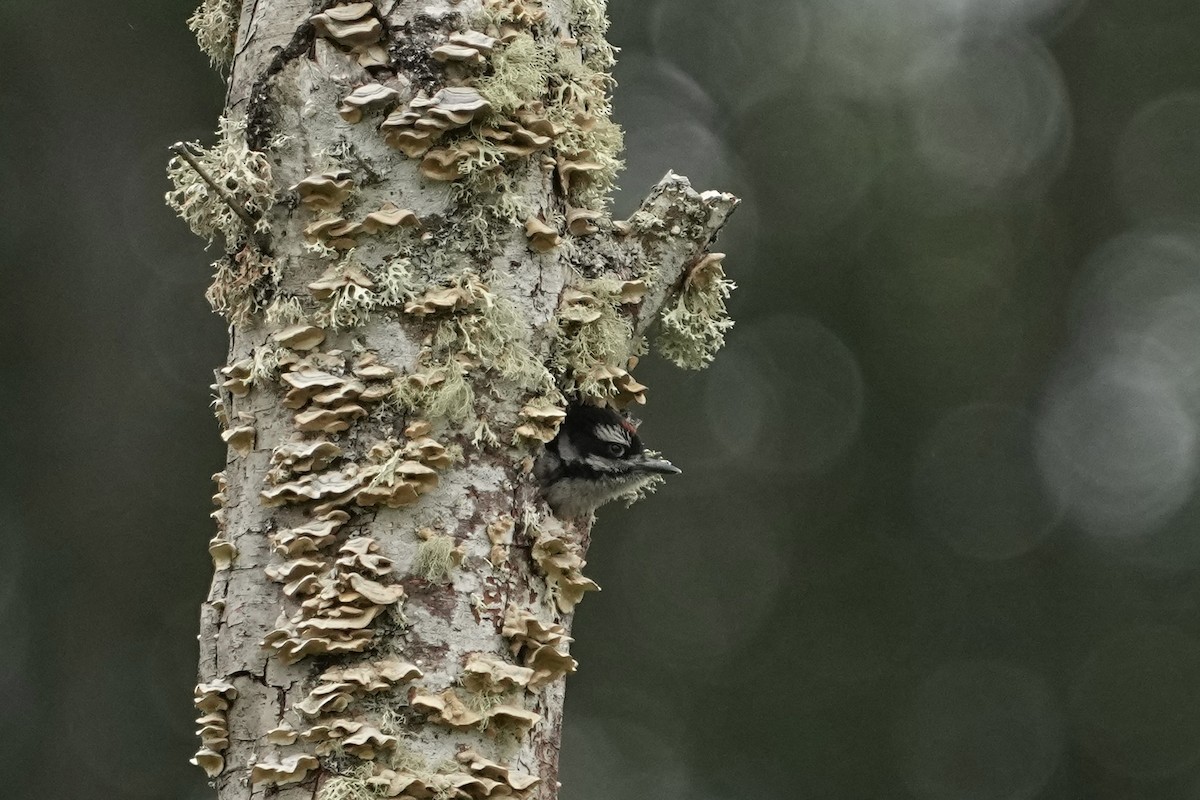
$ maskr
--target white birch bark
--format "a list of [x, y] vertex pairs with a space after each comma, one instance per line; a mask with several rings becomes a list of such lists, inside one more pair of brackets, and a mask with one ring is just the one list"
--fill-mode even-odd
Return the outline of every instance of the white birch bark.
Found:
[[[572, 608], [590, 583], [580, 574], [591, 522], [552, 520], [529, 476], [530, 464], [568, 401], [628, 403], [645, 397], [626, 369], [649, 325], [671, 311], [680, 361], [704, 361], [724, 330], [720, 258], [705, 253], [737, 201], [729, 195], [695, 193], [683, 178], [668, 174], [629, 222], [613, 224], [603, 212], [620, 143], [608, 118], [601, 0], [388, 1], [342, 5], [305, 0], [244, 0], [233, 42], [227, 109], [226, 138], [171, 164], [177, 190], [168, 197], [199, 233], [224, 238], [231, 256], [219, 262], [211, 300], [232, 318], [228, 366], [218, 374], [217, 411], [231, 448], [219, 483], [214, 581], [202, 611], [198, 702], [202, 747], [196, 761], [210, 772], [220, 798], [519, 797], [554, 799]], [[472, 148], [456, 179], [433, 179], [429, 153], [396, 149], [397, 131], [425, 131], [431, 123], [451, 126], [434, 134], [433, 148]], [[491, 107], [475, 115], [422, 101], [445, 87], [477, 87]], [[203, 20], [228, 18], [236, 4], [207, 0]], [[512, 55], [534, 43], [536, 79]], [[409, 125], [387, 129], [408, 109]]]

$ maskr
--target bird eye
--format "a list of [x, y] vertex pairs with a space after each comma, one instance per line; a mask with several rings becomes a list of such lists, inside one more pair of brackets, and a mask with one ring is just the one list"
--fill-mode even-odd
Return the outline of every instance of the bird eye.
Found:
[[615, 458], [619, 458], [625, 455], [626, 451], [626, 447], [622, 445], [613, 443], [607, 446], [607, 451], [610, 456]]

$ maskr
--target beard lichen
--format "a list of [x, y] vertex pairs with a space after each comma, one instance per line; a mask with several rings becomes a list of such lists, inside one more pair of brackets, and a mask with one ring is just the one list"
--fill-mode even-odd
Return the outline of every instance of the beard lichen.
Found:
[[232, 64], [236, 37], [242, 4], [241, 0], [203, 0], [187, 22], [189, 29], [195, 34], [199, 47], [209, 58], [212, 65], [218, 68], [227, 68]]
[[[250, 149], [245, 138], [246, 123], [244, 119], [222, 116], [219, 122], [217, 143], [205, 149], [197, 143], [190, 143], [187, 147], [213, 183], [223, 188], [248, 215], [258, 220], [254, 232], [263, 233], [269, 229], [264, 216], [274, 203], [274, 192], [270, 164], [264, 154]], [[166, 202], [187, 223], [194, 233], [210, 242], [219, 235], [223, 235], [230, 249], [250, 233], [242, 217], [231, 208], [209, 182], [181, 157], [177, 156], [170, 160], [167, 171], [174, 188], [165, 195]]]
[[317, 800], [377, 800], [381, 795], [367, 782], [373, 775], [374, 769], [372, 763], [364, 763], [347, 767], [345, 772], [333, 776], [323, 783], [317, 796]]
[[294, 295], [280, 295], [276, 296], [266, 308], [265, 317], [266, 322], [273, 327], [282, 328], [300, 323], [307, 320], [300, 299]]
[[467, 271], [449, 281], [449, 286], [434, 287], [408, 302], [405, 315], [429, 319], [434, 326], [419, 357], [416, 371], [396, 381], [389, 403], [392, 408], [423, 412], [432, 416], [443, 416], [456, 423], [465, 422], [474, 415], [476, 395], [472, 380], [490, 375], [493, 390], [499, 394], [554, 391], [554, 379], [543, 360], [533, 353], [520, 311], [510, 300], [497, 296], [475, 273]]
[[322, 293], [326, 303], [315, 315], [316, 323], [335, 331], [357, 327], [369, 321], [373, 313], [401, 308], [413, 295], [411, 263], [407, 258], [392, 258], [373, 268], [362, 266], [353, 249], [345, 252], [340, 261], [322, 276], [321, 282], [328, 291]]
[[439, 324], [433, 338], [433, 348], [449, 353], [458, 353], [468, 356], [503, 379], [510, 381], [521, 391], [544, 390], [554, 384], [549, 372], [523, 341], [525, 326], [519, 312], [511, 302], [503, 298], [494, 298], [488, 305], [478, 310], [457, 314]]
[[557, 316], [556, 351], [550, 364], [556, 373], [565, 376], [567, 393], [606, 403], [613, 395], [612, 372], [623, 372], [631, 357], [642, 352], [641, 339], [635, 340], [630, 319], [620, 311], [621, 282], [610, 279], [584, 280], [564, 295], [564, 304]]
[[558, 58], [557, 51], [553, 45], [536, 40], [529, 33], [518, 33], [491, 57], [491, 72], [476, 81], [476, 87], [482, 97], [490, 103], [495, 112], [509, 116], [534, 99], [545, 96], [550, 78], [555, 69]]
[[664, 310], [660, 316], [661, 328], [655, 344], [661, 355], [682, 369], [703, 369], [713, 360], [716, 352], [724, 345], [726, 333], [735, 323], [728, 315], [725, 302], [736, 285], [733, 281], [726, 279], [721, 264], [724, 254], [711, 253], [702, 257], [688, 272], [682, 289], [674, 305]]
[[270, 300], [280, 279], [278, 268], [273, 260], [264, 256], [254, 247], [247, 245], [234, 255], [224, 257], [211, 264], [214, 271], [213, 281], [207, 290], [205, 296], [214, 312], [221, 314], [233, 325], [243, 326], [249, 323], [253, 315], [264, 308]]
[[392, 392], [384, 403], [386, 407], [403, 412], [420, 412], [432, 418], [441, 418], [453, 424], [461, 424], [474, 416], [475, 392], [466, 375], [466, 369], [460, 359], [450, 356], [441, 363], [435, 362], [427, 349], [420, 355], [418, 371], [400, 378], [394, 383]]
[[461, 556], [456, 550], [455, 540], [450, 536], [429, 533], [417, 548], [412, 569], [413, 573], [431, 583], [444, 580], [449, 577], [451, 571], [461, 560]]

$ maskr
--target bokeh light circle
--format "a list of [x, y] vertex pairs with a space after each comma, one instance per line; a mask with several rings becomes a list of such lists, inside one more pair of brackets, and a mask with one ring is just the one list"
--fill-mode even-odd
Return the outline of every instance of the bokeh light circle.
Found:
[[864, 385], [858, 361], [847, 345], [832, 331], [811, 318], [798, 315], [778, 315], [737, 330], [728, 348], [710, 369], [704, 395], [712, 435], [729, 455], [754, 463], [757, 469], [769, 469], [781, 473], [819, 474], [834, 466], [858, 438], [864, 405]]
[[[698, 14], [694, 0], [658, 0], [651, 14], [651, 38], [657, 55], [676, 63], [713, 93], [732, 104], [737, 104], [773, 89], [787, 73], [800, 69], [807, 59], [812, 33], [812, 13], [807, 3], [768, 3], [761, 0], [744, 0], [738, 3], [723, 3]], [[754, 80], [747, 82], [746, 76], [753, 76]]]
[[1037, 462], [1048, 491], [1065, 506], [1070, 517], [1085, 531], [1098, 537], [1135, 537], [1152, 533], [1186, 502], [1195, 485], [1197, 468], [1197, 426], [1171, 389], [1155, 379], [1154, 373], [1113, 365], [1058, 381], [1050, 390], [1038, 426]]
[[914, 507], [921, 525], [961, 555], [982, 560], [1000, 560], [1020, 556], [1038, 546], [1058, 522], [1060, 511], [1058, 503], [1044, 494], [1037, 476], [1034, 449], [1034, 420], [1024, 410], [997, 405], [972, 405], [955, 409], [943, 417], [919, 446], [913, 469], [912, 487]]
[[1030, 800], [1040, 793], [1059, 763], [1064, 743], [1062, 715], [1054, 694], [1042, 677], [1022, 667], [994, 662], [958, 662], [942, 665], [922, 682], [911, 705], [898, 728], [898, 742], [906, 786], [918, 800]]
[[1064, 80], [1052, 56], [1041, 43], [1029, 36], [1014, 35], [1009, 38], [966, 42], [952, 58], [938, 48], [909, 75], [909, 123], [917, 156], [929, 171], [942, 177], [962, 191], [962, 196], [985, 198], [1031, 176], [1044, 181], [1060, 167], [1066, 156], [1070, 127], [1069, 103]]
[[1119, 143], [1115, 164], [1119, 196], [1131, 217], [1137, 220], [1166, 219], [1200, 220], [1200, 91], [1178, 91], [1167, 95], [1149, 103], [1140, 109], [1124, 130]]

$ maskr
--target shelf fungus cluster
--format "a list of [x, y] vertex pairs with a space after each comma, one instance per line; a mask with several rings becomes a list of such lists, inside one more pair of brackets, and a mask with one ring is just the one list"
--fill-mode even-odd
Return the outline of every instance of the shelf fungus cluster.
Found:
[[466, 728], [495, 726], [510, 730], [522, 737], [541, 721], [541, 715], [510, 703], [501, 703], [479, 710], [468, 706], [454, 689], [446, 689], [441, 694], [416, 693], [409, 702], [412, 708], [427, 715], [429, 720], [454, 728]]
[[197, 733], [201, 740], [201, 747], [190, 762], [201, 767], [209, 777], [214, 777], [222, 772], [225, 766], [224, 753], [229, 745], [228, 713], [231, 703], [237, 698], [238, 692], [232, 684], [224, 680], [218, 680], [208, 683], [203, 683], [196, 686], [194, 696], [194, 704], [201, 715], [195, 722], [200, 726]]
[[292, 709], [305, 721], [301, 731], [285, 720], [267, 734], [267, 742], [280, 747], [302, 744], [319, 756], [342, 752], [367, 761], [397, 749], [400, 739], [359, 718], [363, 714], [354, 708], [364, 697], [384, 692], [422, 676], [422, 672], [413, 665], [392, 656], [356, 665], [326, 669], [318, 678], [318, 682], [305, 699], [294, 703]]
[[587, 591], [598, 591], [600, 587], [581, 573], [586, 561], [581, 557], [579, 545], [572, 541], [562, 525], [555, 518], [548, 518], [529, 528], [536, 533], [531, 555], [550, 586], [557, 606], [565, 613], [572, 613]]
[[226, 473], [223, 471], [213, 474], [212, 479], [217, 484], [217, 490], [212, 497], [212, 501], [216, 508], [210, 515], [217, 527], [217, 534], [208, 542], [208, 548], [215, 570], [225, 570], [231, 567], [237, 555], [237, 548], [228, 537], [225, 507], [227, 500], [228, 483]]
[[630, 281], [594, 280], [564, 290], [557, 318], [561, 334], [558, 344], [557, 364], [567, 377], [570, 390], [591, 401], [621, 408], [646, 402], [646, 387], [635, 380], [629, 371], [637, 365], [637, 358], [632, 352], [642, 347], [640, 340], [636, 341], [628, 315], [621, 309], [640, 303], [646, 290], [645, 280], [638, 279]]
[[547, 443], [553, 440], [566, 416], [566, 411], [559, 402], [547, 397], [535, 397], [522, 407], [519, 413], [521, 421], [515, 431], [516, 436], [534, 442]]
[[565, 675], [576, 671], [578, 664], [573, 658], [560, 649], [571, 641], [562, 625], [555, 623], [544, 623], [528, 610], [510, 604], [505, 614], [502, 631], [504, 637], [508, 639], [510, 652], [526, 667], [534, 671], [527, 688], [535, 690], [543, 687]]
[[290, 664], [310, 655], [362, 652], [376, 635], [370, 624], [384, 611], [405, 598], [402, 586], [382, 583], [392, 572], [393, 562], [378, 553], [378, 542], [370, 537], [355, 537], [338, 549], [339, 558], [332, 562], [313, 555], [301, 555], [267, 568], [268, 579], [284, 585], [284, 595], [299, 602], [299, 610], [289, 618], [285, 618], [263, 640], [262, 645], [275, 651], [283, 663]]
[[289, 388], [283, 399], [283, 406], [294, 411], [293, 421], [296, 431], [304, 433], [337, 433], [347, 430], [357, 420], [367, 415], [368, 408], [389, 396], [395, 371], [379, 363], [370, 355], [355, 358], [348, 363], [344, 355], [336, 350], [302, 357], [285, 357], [280, 364], [286, 368], [279, 378]]
[[461, 798], [465, 800], [483, 800], [487, 798], [504, 797], [524, 798], [541, 782], [538, 777], [508, 767], [485, 758], [472, 750], [464, 750], [455, 757], [455, 770], [422, 775], [407, 770], [382, 768], [365, 783], [378, 796], [411, 798], [415, 800], [430, 800], [434, 798]]
[[383, 26], [371, 2], [353, 2], [332, 6], [309, 18], [317, 33], [324, 38], [348, 50], [354, 54], [359, 65], [365, 68], [387, 66], [389, 62], [386, 49], [383, 43]]

